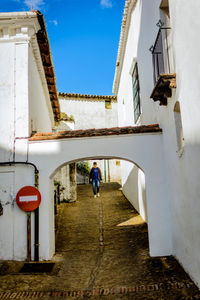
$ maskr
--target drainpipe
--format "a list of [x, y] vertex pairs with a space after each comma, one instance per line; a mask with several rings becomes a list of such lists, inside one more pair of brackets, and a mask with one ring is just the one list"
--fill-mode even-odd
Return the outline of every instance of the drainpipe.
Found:
[[[35, 234], [34, 239], [35, 237], [34, 249], [35, 247], [34, 256], [34, 260], [37, 261], [39, 260], [39, 208], [38, 208], [34, 211], [35, 219]], [[0, 162], [0, 166], [4, 166], [19, 165], [29, 165], [33, 167], [34, 167], [35, 179], [35, 184], [34, 184], [37, 189], [38, 189], [39, 185], [39, 171], [36, 166], [32, 163], [28, 162], [18, 162], [12, 161], [10, 162]]]
[[[35, 240], [34, 248], [35, 252], [34, 250], [34, 259], [35, 261], [39, 261], [39, 206], [36, 210], [35, 208], [34, 215], [34, 223], [35, 227], [34, 234], [34, 242]], [[35, 186], [38, 190], [39, 186], [39, 171], [35, 169]]]

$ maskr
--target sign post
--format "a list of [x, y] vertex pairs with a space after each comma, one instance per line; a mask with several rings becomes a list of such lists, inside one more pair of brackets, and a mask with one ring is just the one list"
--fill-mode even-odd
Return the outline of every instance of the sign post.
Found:
[[41, 200], [41, 195], [39, 191], [39, 190], [34, 187], [30, 186], [25, 186], [18, 191], [16, 198], [16, 202], [20, 209], [24, 210], [23, 211], [27, 212], [27, 261], [31, 261], [31, 211], [33, 211], [39, 207]]
[[31, 261], [31, 212], [27, 212], [27, 261]]

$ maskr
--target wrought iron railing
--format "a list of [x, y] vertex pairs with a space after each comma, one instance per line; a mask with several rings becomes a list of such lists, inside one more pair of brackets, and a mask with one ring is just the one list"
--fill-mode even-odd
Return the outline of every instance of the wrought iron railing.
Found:
[[157, 35], [155, 43], [150, 49], [152, 53], [153, 66], [153, 70], [154, 84], [156, 83], [158, 79], [161, 74], [169, 74], [174, 72], [173, 67], [171, 53], [171, 43], [170, 38], [171, 28], [167, 27], [162, 27], [163, 24], [159, 21], [158, 26], [160, 27]]

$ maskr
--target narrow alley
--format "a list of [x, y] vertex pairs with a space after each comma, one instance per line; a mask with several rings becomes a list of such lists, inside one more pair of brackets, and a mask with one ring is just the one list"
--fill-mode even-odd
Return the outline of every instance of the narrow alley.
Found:
[[[78, 186], [78, 201], [73, 203], [60, 203], [56, 220], [56, 254], [53, 261], [54, 265], [51, 272], [42, 273], [38, 272], [32, 273], [20, 272], [23, 262], [1, 262], [0, 267], [0, 299], [48, 299], [73, 298], [77, 299], [82, 298], [114, 300], [121, 299], [200, 299], [200, 295], [197, 288], [173, 257], [163, 258], [150, 258], [148, 254], [148, 237], [147, 226], [142, 219], [122, 194], [121, 187], [118, 183], [108, 183], [102, 185], [100, 198], [93, 198], [91, 186], [87, 185]], [[44, 261], [43, 266], [50, 263]]]

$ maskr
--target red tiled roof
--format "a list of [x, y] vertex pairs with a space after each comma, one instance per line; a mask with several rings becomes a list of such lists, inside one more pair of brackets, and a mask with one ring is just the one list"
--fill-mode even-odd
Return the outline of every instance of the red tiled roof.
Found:
[[34, 11], [37, 15], [38, 21], [41, 27], [37, 34], [37, 39], [39, 46], [40, 51], [46, 79], [50, 97], [52, 109], [53, 111], [55, 121], [58, 121], [60, 118], [60, 108], [58, 98], [58, 94], [56, 84], [56, 79], [55, 72], [52, 59], [49, 41], [45, 23], [44, 18], [41, 12], [39, 11]]
[[33, 135], [33, 136], [29, 138], [29, 141], [53, 140], [57, 139], [76, 138], [90, 137], [99, 136], [120, 135], [132, 134], [151, 133], [161, 133], [162, 131], [158, 124], [155, 124], [151, 125], [146, 125], [130, 127], [115, 127], [111, 128], [93, 129], [81, 130], [63, 131], [57, 132], [41, 133], [37, 133]]

